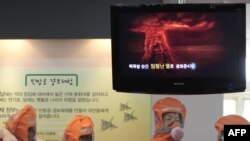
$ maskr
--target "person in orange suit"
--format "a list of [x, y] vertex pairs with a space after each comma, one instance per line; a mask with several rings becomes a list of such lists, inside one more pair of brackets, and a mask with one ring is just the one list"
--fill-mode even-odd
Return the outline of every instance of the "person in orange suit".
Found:
[[155, 134], [152, 139], [152, 141], [179, 141], [183, 138], [184, 134], [184, 133], [183, 129], [186, 115], [186, 109], [184, 104], [180, 101], [174, 98], [169, 97], [158, 100], [154, 105], [153, 108], [155, 119]]
[[217, 130], [218, 134], [218, 141], [224, 141], [224, 125], [248, 125], [250, 124], [249, 121], [242, 117], [238, 115], [226, 115], [228, 116], [224, 116], [218, 119], [215, 123], [215, 129]]
[[93, 122], [90, 117], [89, 117], [85, 115], [76, 115], [72, 120], [67, 126], [64, 132], [63, 141], [93, 141], [94, 139], [94, 126]]
[[36, 139], [36, 112], [34, 108], [30, 105], [26, 105], [16, 114], [11, 117], [5, 124], [5, 128], [1, 130], [5, 132], [9, 132], [9, 134], [4, 134], [2, 139], [4, 141], [6, 140], [4, 139], [6, 138], [12, 138], [7, 140], [6, 141], [41, 141], [40, 139]]
[[14, 115], [7, 121], [5, 125], [8, 130], [19, 140], [17, 141], [35, 141], [36, 139], [36, 113], [34, 108], [31, 105], [27, 105], [23, 107], [18, 113]]

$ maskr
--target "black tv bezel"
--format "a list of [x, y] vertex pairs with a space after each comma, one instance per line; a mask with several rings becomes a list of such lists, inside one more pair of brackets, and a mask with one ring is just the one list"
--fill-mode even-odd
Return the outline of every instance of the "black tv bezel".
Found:
[[[111, 17], [111, 25], [112, 65], [112, 71], [113, 89], [119, 92], [144, 93], [153, 94], [179, 94], [183, 95], [190, 94], [209, 94], [224, 93], [241, 92], [245, 91], [246, 87], [246, 73], [245, 69], [246, 51], [246, 5], [242, 3], [243, 4], [174, 4], [152, 5], [141, 5], [137, 6], [125, 5], [113, 5], [110, 7]], [[214, 77], [210, 78], [206, 77], [200, 78], [189, 77], [185, 78], [169, 78], [165, 79], [155, 78], [126, 78], [122, 76], [120, 72], [119, 47], [119, 33], [118, 29], [119, 25], [119, 14], [123, 12], [164, 12], [205, 12], [240, 12], [242, 20], [242, 25], [240, 28], [241, 34], [236, 37], [242, 40], [237, 48], [238, 52], [237, 61], [238, 59], [238, 74], [233, 77]]]

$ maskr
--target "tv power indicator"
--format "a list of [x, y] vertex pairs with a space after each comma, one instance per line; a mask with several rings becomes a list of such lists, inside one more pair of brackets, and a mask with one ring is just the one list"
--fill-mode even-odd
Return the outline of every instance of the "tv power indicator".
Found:
[[173, 84], [178, 86], [181, 85], [185, 85], [185, 83], [183, 82], [174, 82]]

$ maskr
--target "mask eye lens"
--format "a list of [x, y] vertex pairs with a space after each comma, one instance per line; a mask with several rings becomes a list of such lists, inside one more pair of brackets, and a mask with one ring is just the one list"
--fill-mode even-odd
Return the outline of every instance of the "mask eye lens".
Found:
[[164, 121], [168, 122], [172, 120], [172, 119], [171, 115], [167, 113], [167, 115], [166, 113], [163, 117]]
[[87, 134], [89, 135], [84, 135], [79, 138], [79, 141], [92, 141], [93, 139], [92, 135], [93, 136], [92, 134]]
[[29, 128], [28, 129], [28, 140], [31, 141], [36, 141], [35, 137], [36, 135], [36, 128], [35, 127], [31, 127]]

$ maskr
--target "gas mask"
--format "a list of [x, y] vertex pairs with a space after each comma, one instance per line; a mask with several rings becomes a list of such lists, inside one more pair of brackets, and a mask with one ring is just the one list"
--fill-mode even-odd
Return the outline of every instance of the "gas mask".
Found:
[[180, 140], [182, 139], [184, 135], [183, 124], [179, 113], [176, 113], [172, 112], [170, 113], [165, 113], [163, 116], [163, 123], [161, 122], [160, 121], [157, 117], [155, 117], [156, 121], [160, 125], [160, 129], [158, 129], [156, 130], [156, 134], [162, 134], [166, 133], [170, 134], [173, 139], [176, 140]]
[[83, 128], [81, 129], [80, 130], [80, 134], [86, 132], [91, 132], [93, 133], [89, 134], [80, 135], [79, 138], [76, 138], [66, 139], [64, 135], [62, 140], [65, 141], [94, 141], [94, 133], [92, 128]]
[[87, 134], [89, 135], [84, 135], [79, 137], [79, 141], [94, 141], [94, 137], [93, 134]]
[[29, 128], [28, 129], [28, 141], [36, 141], [36, 127], [31, 127]]

